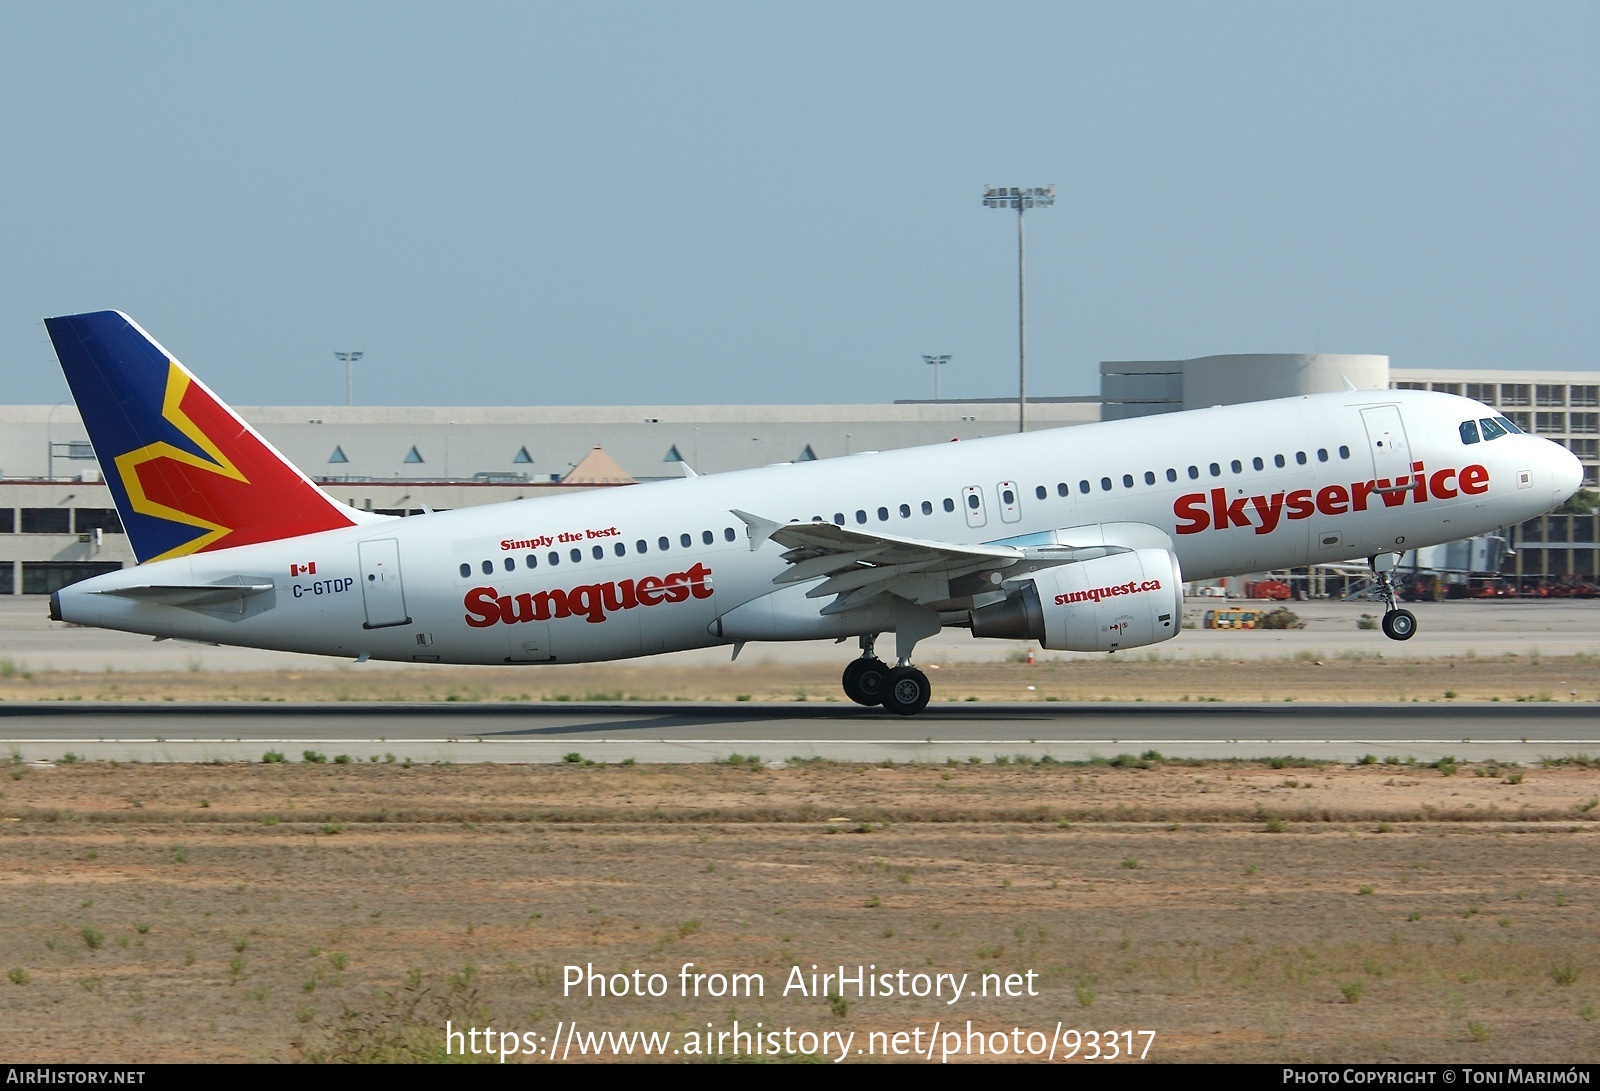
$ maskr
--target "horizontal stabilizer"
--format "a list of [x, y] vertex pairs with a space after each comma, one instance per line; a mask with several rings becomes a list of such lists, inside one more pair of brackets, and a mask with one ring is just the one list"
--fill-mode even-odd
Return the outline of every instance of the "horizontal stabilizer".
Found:
[[98, 593], [155, 604], [189, 608], [235, 607], [242, 613], [248, 598], [272, 591], [275, 585], [270, 581], [248, 581], [239, 577], [239, 582], [216, 584], [174, 584], [144, 585], [114, 588]]

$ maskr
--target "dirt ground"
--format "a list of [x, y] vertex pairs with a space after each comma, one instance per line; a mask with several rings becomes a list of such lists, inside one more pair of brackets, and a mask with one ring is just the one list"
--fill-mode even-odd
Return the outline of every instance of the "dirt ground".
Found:
[[[853, 1033], [850, 1061], [878, 1060], [900, 1030], [945, 1049], [955, 1026], [960, 1060], [975, 1048], [967, 1024], [1007, 1061], [1086, 1031], [1123, 1031], [1147, 1061], [1595, 1061], [1600, 1058], [1600, 769], [1582, 762], [1550, 767], [1181, 763], [1151, 759], [1116, 765], [722, 766], [12, 765], [0, 786], [0, 1061], [280, 1061], [440, 1057], [450, 1025], [525, 1033], [541, 1050], [561, 1034], [576, 1061], [594, 1031], [660, 1031], [685, 1052], [706, 1029]], [[1018, 996], [873, 997], [808, 975], [950, 973]], [[565, 995], [566, 966], [660, 978], [662, 997]], [[733, 973], [759, 976], [765, 995], [706, 995]], [[808, 989], [783, 994], [797, 967]], [[682, 995], [697, 972], [702, 996]], [[799, 1054], [803, 1037], [774, 1044]]]
[[[1240, 660], [1163, 658], [1160, 652], [1134, 652], [1028, 665], [1024, 662], [925, 662], [940, 702], [999, 700], [1079, 701], [1286, 700], [1345, 701], [1600, 701], [1600, 654], [1544, 656], [1537, 653], [1441, 659], [1391, 659], [1369, 652]], [[841, 700], [838, 663], [742, 663], [687, 669], [642, 662], [547, 666], [536, 669], [445, 667], [368, 671], [352, 668], [296, 672], [31, 672], [0, 664], [0, 700], [171, 701], [322, 701], [675, 700]]]

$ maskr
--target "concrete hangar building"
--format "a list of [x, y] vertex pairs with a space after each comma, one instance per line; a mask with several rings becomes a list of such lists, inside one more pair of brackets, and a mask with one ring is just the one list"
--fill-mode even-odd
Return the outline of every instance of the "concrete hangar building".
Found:
[[[239, 414], [333, 496], [361, 509], [399, 515], [548, 495], [572, 488], [618, 487], [680, 477], [687, 467], [707, 473], [1011, 433], [1017, 425], [1016, 399], [908, 401], [885, 405], [493, 407], [238, 407]], [[1486, 372], [1391, 369], [1385, 355], [1253, 354], [1166, 361], [1103, 362], [1099, 396], [1028, 399], [1030, 431], [1341, 389], [1345, 377], [1362, 389], [1431, 389], [1466, 395], [1495, 406], [1526, 430], [1566, 444], [1583, 461], [1587, 486], [1600, 479], [1600, 372]], [[73, 581], [135, 563], [75, 406], [0, 406], [0, 594], [46, 594]], [[1467, 559], [1446, 568], [1501, 571], [1527, 582], [1596, 581], [1600, 516], [1545, 516], [1508, 532], [1514, 556]]]

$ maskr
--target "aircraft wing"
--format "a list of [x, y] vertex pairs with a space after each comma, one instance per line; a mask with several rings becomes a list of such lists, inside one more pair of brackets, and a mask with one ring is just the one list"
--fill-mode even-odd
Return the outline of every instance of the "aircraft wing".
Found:
[[769, 539], [783, 547], [788, 568], [773, 581], [779, 586], [821, 580], [805, 593], [808, 598], [836, 597], [820, 611], [824, 616], [862, 607], [884, 594], [919, 605], [949, 608], [983, 594], [999, 592], [1006, 581], [1043, 569], [1153, 546], [1171, 550], [1170, 537], [1156, 527], [1137, 523], [1103, 524], [985, 544], [962, 544], [903, 537], [823, 522], [783, 524], [735, 509], [731, 512], [747, 524], [753, 551]]

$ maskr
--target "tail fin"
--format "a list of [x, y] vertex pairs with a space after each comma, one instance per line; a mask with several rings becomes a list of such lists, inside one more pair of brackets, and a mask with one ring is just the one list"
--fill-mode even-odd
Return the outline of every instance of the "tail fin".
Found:
[[308, 479], [126, 315], [106, 311], [44, 320], [136, 557], [141, 562], [297, 536], [353, 525], [357, 518]]

